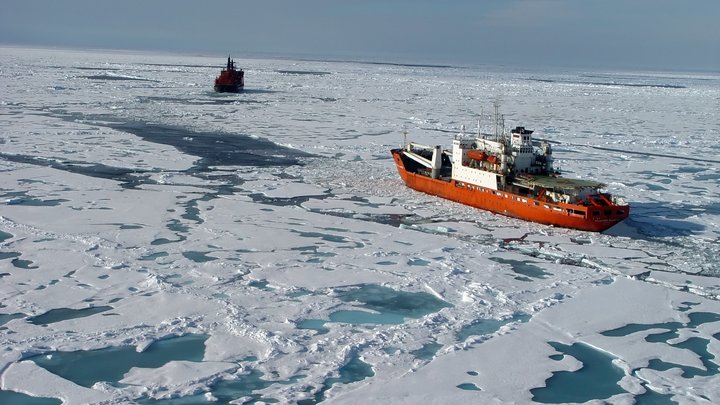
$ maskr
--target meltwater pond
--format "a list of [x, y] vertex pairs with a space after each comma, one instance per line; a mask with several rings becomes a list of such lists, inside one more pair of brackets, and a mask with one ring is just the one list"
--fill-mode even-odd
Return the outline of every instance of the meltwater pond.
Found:
[[432, 360], [436, 354], [444, 345], [434, 342], [430, 342], [425, 344], [419, 349], [408, 352], [416, 358], [422, 360]]
[[306, 319], [297, 323], [297, 329], [307, 329], [314, 330], [318, 332], [318, 334], [325, 334], [329, 332], [329, 329], [324, 325], [327, 321], [316, 319]]
[[[357, 310], [339, 310], [329, 314], [329, 322], [344, 323], [354, 325], [398, 325], [404, 323], [407, 318], [416, 319], [428, 314], [436, 312], [446, 307], [452, 307], [450, 304], [430, 294], [423, 292], [413, 292], [397, 291], [387, 287], [368, 284], [346, 290], [339, 290], [335, 292], [340, 300], [361, 307]], [[326, 321], [315, 319], [307, 319], [297, 323], [299, 329], [312, 329], [322, 333], [327, 333]]]
[[[555, 342], [548, 343], [560, 353], [549, 358], [557, 361], [562, 360], [567, 354], [582, 363], [582, 367], [575, 371], [557, 371], [547, 380], [545, 387], [532, 389], [533, 400], [542, 403], [582, 403], [590, 401], [607, 399], [615, 395], [627, 393], [619, 384], [620, 380], [625, 376], [625, 372], [613, 363], [614, 357], [600, 350], [580, 342], [567, 345]], [[634, 403], [640, 405], [666, 405], [677, 404], [671, 399], [672, 395], [657, 393], [644, 384], [645, 392], [634, 397]]]
[[10, 239], [14, 236], [11, 234], [6, 232], [0, 231], [0, 243], [8, 239]]
[[580, 343], [575, 343], [567, 345], [556, 342], [549, 342], [561, 355], [550, 357], [555, 360], [560, 360], [566, 355], [572, 356], [584, 365], [578, 371], [556, 371], [546, 382], [546, 386], [542, 388], [531, 389], [534, 401], [544, 403], [580, 403], [589, 401], [606, 399], [625, 392], [617, 383], [625, 376], [623, 371], [612, 363], [613, 357], [590, 346]]
[[[360, 303], [363, 308], [377, 312], [391, 318], [419, 318], [425, 315], [435, 312], [452, 305], [430, 294], [423, 292], [413, 292], [397, 291], [387, 287], [376, 285], [369, 284], [344, 291], [338, 291], [337, 295], [339, 299], [345, 302], [356, 303]], [[340, 318], [346, 318], [342, 314]]]
[[716, 363], [710, 360], [715, 359], [713, 354], [708, 350], [709, 340], [697, 337], [691, 337], [680, 343], [670, 344], [673, 347], [689, 350], [697, 354], [704, 367], [702, 368], [684, 365], [664, 361], [660, 359], [653, 359], [649, 361], [648, 368], [659, 371], [664, 371], [674, 368], [678, 368], [682, 370], [682, 377], [687, 378], [693, 378], [697, 376], [709, 376], [718, 374], [720, 367]]
[[11, 320], [21, 318], [25, 316], [25, 314], [21, 313], [14, 313], [10, 314], [0, 314], [0, 327]]
[[375, 374], [371, 366], [363, 361], [355, 354], [349, 360], [346, 364], [339, 369], [339, 377], [328, 378], [324, 382], [322, 387], [315, 395], [313, 399], [304, 400], [298, 401], [298, 405], [310, 405], [319, 403], [325, 400], [325, 392], [331, 388], [335, 384], [347, 384], [363, 380], [366, 378], [373, 377]]
[[535, 265], [533, 261], [524, 261], [500, 258], [498, 257], [489, 257], [490, 260], [498, 263], [510, 265], [513, 272], [517, 274], [516, 279], [523, 281], [532, 281], [532, 278], [539, 279], [545, 279], [552, 274], [547, 272], [542, 267]]
[[688, 330], [692, 332], [697, 332], [696, 328], [704, 324], [720, 321], [720, 314], [699, 311], [686, 314], [689, 320], [685, 323], [677, 322], [652, 323], [648, 324], [628, 324], [622, 327], [602, 332], [603, 336], [614, 337], [627, 336], [639, 332], [660, 329], [666, 331], [647, 334], [643, 340], [652, 343], [660, 344], [664, 343], [672, 347], [688, 350], [696, 354], [704, 366], [701, 368], [664, 361], [660, 358], [651, 359], [648, 364], [648, 368], [659, 371], [663, 371], [675, 368], [682, 370], [682, 378], [693, 378], [697, 376], [706, 376], [715, 375], [720, 372], [720, 366], [708, 347], [712, 339], [720, 341], [720, 332], [707, 338], [695, 336], [676, 343], [669, 343], [673, 339], [679, 338], [681, 330]]
[[158, 368], [171, 361], [202, 361], [205, 350], [205, 342], [209, 336], [201, 335], [186, 335], [153, 342], [145, 351], [138, 353], [135, 346], [120, 346], [88, 351], [84, 350], [69, 352], [50, 352], [30, 358], [36, 364], [57, 375], [85, 387], [92, 387], [96, 382], [104, 381], [116, 384], [132, 367], [149, 368]]
[[376, 313], [359, 310], [341, 310], [332, 313], [328, 316], [331, 322], [343, 323], [355, 325], [398, 325], [404, 323], [405, 318], [402, 315], [390, 312], [382, 313]]
[[[217, 404], [242, 403], [246, 404], [263, 403], [282, 403], [278, 400], [255, 392], [265, 389], [275, 384], [285, 385], [298, 383], [300, 379], [307, 376], [301, 374], [293, 376], [287, 380], [281, 381], [272, 381], [263, 379], [263, 373], [252, 369], [249, 373], [235, 376], [231, 379], [223, 379], [211, 385], [209, 391], [178, 398], [161, 399], [143, 398], [136, 402], [145, 405], [190, 405], [210, 403]], [[338, 371], [339, 376], [326, 378], [311, 399], [301, 400], [297, 404], [307, 405], [316, 404], [325, 400], [325, 394], [334, 384], [350, 384], [376, 375], [371, 366], [360, 359], [357, 354], [353, 354], [348, 360]], [[314, 387], [307, 387], [308, 392]]]
[[44, 325], [58, 322], [71, 319], [86, 317], [107, 311], [113, 308], [110, 306], [98, 306], [94, 307], [89, 307], [80, 309], [62, 308], [50, 310], [40, 315], [28, 318], [29, 322], [35, 325]]
[[[679, 329], [684, 328], [694, 329], [701, 325], [708, 323], [716, 322], [720, 321], [720, 314], [708, 312], [693, 312], [687, 314], [689, 320], [687, 323], [675, 322], [656, 323], [646, 324], [638, 324], [634, 323], [628, 324], [622, 327], [602, 332], [602, 335], [611, 337], [626, 336], [638, 332], [653, 329], [666, 329], [671, 332], [677, 332]], [[649, 335], [646, 339], [650, 338], [655, 335]]]
[[[279, 401], [253, 392], [265, 389], [275, 384], [279, 384], [283, 385], [296, 383], [301, 378], [306, 377], [303, 375], [298, 375], [293, 377], [286, 381], [270, 381], [262, 379], [263, 373], [252, 369], [249, 373], [237, 376], [233, 379], [223, 379], [213, 384], [207, 392], [177, 398], [161, 399], [144, 398], [136, 402], [142, 405], [187, 405], [210, 404], [230, 404], [239, 399], [244, 399], [236, 403], [251, 404], [258, 403], [278, 403]], [[208, 400], [209, 396], [213, 400]]]
[[59, 405], [63, 402], [59, 399], [53, 398], [36, 397], [12, 391], [6, 391], [0, 390], [0, 404], [7, 405]]
[[513, 322], [526, 322], [530, 320], [531, 316], [524, 313], [516, 313], [511, 316], [501, 319], [479, 319], [470, 324], [465, 326], [456, 334], [458, 341], [463, 342], [471, 336], [480, 336], [494, 333], [504, 326]]

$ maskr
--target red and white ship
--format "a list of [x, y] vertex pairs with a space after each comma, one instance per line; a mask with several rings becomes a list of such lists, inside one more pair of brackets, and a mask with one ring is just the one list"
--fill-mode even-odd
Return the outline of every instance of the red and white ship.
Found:
[[532, 132], [520, 126], [507, 133], [502, 129], [493, 135], [478, 133], [474, 136], [467, 136], [462, 132], [453, 138], [452, 151], [443, 150], [440, 146], [427, 146], [411, 143], [391, 151], [398, 171], [407, 186], [413, 189], [499, 214], [544, 224], [587, 231], [603, 231], [629, 217], [630, 206], [620, 198], [601, 191], [607, 186], [599, 182], [588, 180], [564, 178], [554, 169], [551, 146], [546, 142], [532, 142]]
[[220, 75], [216, 77], [214, 84], [214, 88], [216, 92], [234, 92], [236, 93], [242, 90], [244, 86], [244, 71], [236, 69], [234, 61], [229, 56], [228, 58], [226, 68], [221, 71]]

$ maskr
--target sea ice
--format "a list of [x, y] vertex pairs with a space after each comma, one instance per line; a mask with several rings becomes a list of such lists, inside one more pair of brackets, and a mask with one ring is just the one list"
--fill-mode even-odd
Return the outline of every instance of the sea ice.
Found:
[[[538, 391], [558, 399], [552, 388], [542, 390], [558, 374], [574, 377], [585, 361], [606, 371], [610, 388], [581, 399], [619, 403], [659, 399], [687, 403], [720, 402], [718, 374], [720, 323], [707, 314], [719, 314], [718, 253], [720, 187], [712, 123], [719, 122], [720, 76], [711, 73], [526, 71], [503, 68], [408, 66], [343, 62], [237, 59], [249, 79], [243, 94], [214, 94], [211, 84], [222, 62], [210, 57], [93, 51], [47, 50], [0, 47], [0, 321], [0, 389], [77, 403], [148, 401], [175, 395], [191, 400], [363, 403], [371, 402], [528, 403]], [[464, 124], [472, 134], [477, 116], [486, 130], [492, 101], [500, 98], [507, 125], [524, 125], [552, 143], [557, 166], [570, 176], [600, 180], [631, 204], [631, 218], [599, 235], [549, 227], [500, 216], [410, 190], [400, 181], [388, 150], [402, 143], [404, 129], [416, 143], [447, 145]], [[116, 381], [100, 381], [85, 388], [35, 365], [31, 356], [128, 346], [141, 354], [163, 339], [192, 334], [206, 336], [204, 357], [130, 369]], [[605, 332], [650, 324], [649, 329], [613, 336]], [[42, 315], [65, 315], [37, 325], [32, 320]], [[375, 322], [358, 322], [356, 310]], [[374, 317], [391, 313], [393, 322]]]

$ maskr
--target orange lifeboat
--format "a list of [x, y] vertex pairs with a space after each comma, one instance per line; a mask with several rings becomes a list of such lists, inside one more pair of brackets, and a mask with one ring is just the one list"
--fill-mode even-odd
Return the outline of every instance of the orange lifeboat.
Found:
[[482, 161], [486, 160], [488, 156], [487, 155], [484, 151], [474, 150], [470, 150], [467, 152], [467, 156], [471, 159]]

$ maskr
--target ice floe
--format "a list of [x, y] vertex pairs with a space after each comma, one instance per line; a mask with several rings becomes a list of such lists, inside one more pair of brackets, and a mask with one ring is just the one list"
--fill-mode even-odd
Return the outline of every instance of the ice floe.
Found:
[[[0, 52], [0, 345], [0, 399], [46, 398], [51, 403], [151, 403], [164, 400], [305, 403], [408, 403], [649, 402], [711, 403], [720, 401], [717, 359], [720, 353], [719, 183], [716, 135], [720, 76], [645, 72], [524, 72], [488, 68], [411, 66], [335, 62], [239, 59], [248, 80], [243, 94], [214, 94], [211, 84], [219, 62], [209, 57], [1, 47]], [[570, 176], [598, 179], [631, 203], [631, 218], [600, 235], [548, 227], [488, 213], [409, 190], [398, 177], [388, 150], [401, 143], [404, 129], [419, 143], [447, 145], [462, 124], [469, 126], [500, 97], [507, 121], [529, 127], [554, 144], [557, 165]], [[119, 354], [129, 361], [109, 360], [104, 373], [78, 380], [55, 367]], [[588, 376], [604, 383], [580, 393], [566, 387], [582, 385]]]

